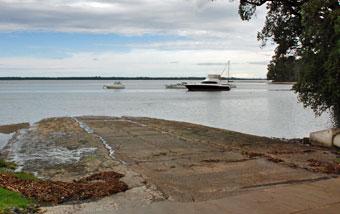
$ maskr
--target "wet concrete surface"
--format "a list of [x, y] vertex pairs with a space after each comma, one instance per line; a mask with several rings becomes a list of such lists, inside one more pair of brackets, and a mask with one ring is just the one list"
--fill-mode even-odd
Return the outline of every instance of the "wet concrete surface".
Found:
[[[254, 144], [280, 144], [275, 140], [245, 135], [240, 143], [233, 139], [231, 146], [225, 140], [224, 134], [230, 135], [234, 134], [227, 131], [193, 126], [188, 124], [170, 122], [162, 125], [164, 121], [141, 118], [122, 118], [102, 121], [95, 118], [82, 118], [96, 133], [104, 138], [116, 151], [116, 156], [125, 162], [135, 171], [145, 176], [147, 181], [156, 185], [170, 200], [187, 202], [192, 201], [201, 201], [221, 198], [231, 194], [251, 188], [293, 182], [306, 181], [326, 177], [327, 175], [320, 173], [314, 173], [304, 169], [290, 167], [284, 164], [279, 164], [269, 161], [264, 158], [251, 158], [245, 154], [247, 143], [255, 140]], [[261, 145], [269, 147], [256, 149], [270, 151], [275, 146]], [[237, 142], [246, 146], [237, 147]], [[196, 135], [200, 137], [205, 139], [196, 139]], [[290, 148], [295, 152], [298, 148]]]
[[[112, 205], [117, 210], [127, 206], [138, 207], [157, 201], [169, 201], [180, 203], [204, 202], [214, 200], [220, 200], [253, 191], [257, 191], [283, 185], [293, 185], [318, 182], [336, 177], [338, 172], [337, 150], [329, 149], [308, 145], [292, 143], [286, 141], [261, 137], [186, 123], [146, 118], [120, 117], [79, 117], [75, 118], [52, 118], [44, 120], [28, 128], [16, 133], [9, 143], [1, 152], [1, 157], [17, 162], [23, 170], [34, 172], [39, 176], [54, 180], [59, 179], [67, 181], [80, 178], [92, 173], [110, 170], [116, 171], [125, 175], [122, 180], [131, 188], [125, 193], [98, 201], [89, 203], [91, 206], [100, 205], [108, 208]], [[129, 202], [129, 194], [134, 191], [138, 192], [134, 198], [133, 202]], [[49, 208], [51, 212], [64, 210], [65, 207]], [[67, 208], [72, 210], [75, 206], [71, 206]]]

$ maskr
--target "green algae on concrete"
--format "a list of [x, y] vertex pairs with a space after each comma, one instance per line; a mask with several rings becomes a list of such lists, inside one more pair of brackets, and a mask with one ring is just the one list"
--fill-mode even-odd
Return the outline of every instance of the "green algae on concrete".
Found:
[[0, 159], [0, 169], [8, 169], [12, 170], [16, 169], [17, 165], [15, 163], [3, 160], [4, 159]]

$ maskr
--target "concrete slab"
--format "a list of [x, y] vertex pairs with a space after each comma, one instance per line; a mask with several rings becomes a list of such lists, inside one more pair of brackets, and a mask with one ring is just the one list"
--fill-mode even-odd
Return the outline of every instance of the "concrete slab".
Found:
[[340, 133], [338, 133], [335, 137], [334, 135], [333, 144], [333, 145], [339, 148], [340, 148]]
[[[118, 210], [112, 213], [120, 214], [123, 213], [127, 214], [134, 213], [175, 213], [179, 214], [183, 213], [193, 213], [200, 214], [215, 213], [242, 214], [246, 213], [253, 214], [293, 214], [291, 213], [298, 214], [321, 214], [328, 213], [332, 214], [339, 213], [340, 205], [340, 178], [335, 179], [325, 180], [309, 183], [277, 186], [264, 189], [258, 189], [227, 197], [220, 199], [200, 202], [190, 203], [170, 202], [166, 201], [153, 203], [139, 209], [130, 209]], [[335, 190], [331, 193], [324, 190], [325, 187], [331, 187]]]
[[199, 201], [215, 199], [224, 197], [233, 193], [249, 189], [285, 183], [292, 183], [302, 181], [317, 179], [325, 175], [316, 174], [300, 169], [294, 169], [269, 162], [263, 159], [257, 159], [248, 161], [234, 162], [219, 162], [203, 164], [201, 163], [193, 163], [185, 166], [175, 161], [169, 162], [165, 164], [152, 162], [154, 163], [139, 164], [138, 166], [134, 166], [134, 170], [147, 176], [149, 181], [159, 187], [159, 189], [173, 200], [178, 201]]
[[[199, 201], [210, 200], [224, 197], [231, 194], [248, 189], [285, 183], [296, 182], [316, 179], [326, 176], [323, 174], [318, 174], [307, 171], [303, 169], [296, 169], [286, 166], [274, 163], [262, 158], [252, 160], [247, 156], [235, 151], [225, 151], [223, 146], [214, 144], [215, 143], [197, 141], [179, 137], [168, 132], [160, 132], [159, 129], [145, 125], [141, 126], [138, 122], [133, 122], [127, 126], [123, 125], [129, 121], [111, 121], [105, 121], [105, 129], [102, 128], [103, 124], [99, 121], [95, 123], [91, 123], [91, 128], [116, 150], [116, 156], [125, 162], [136, 172], [144, 176], [149, 183], [155, 184], [161, 192], [162, 192], [172, 200], [179, 201]], [[123, 133], [126, 132], [130, 135], [122, 134], [123, 137], [113, 137], [107, 133]], [[215, 135], [215, 139], [219, 137]]]
[[326, 129], [328, 130], [324, 130], [310, 133], [310, 140], [315, 143], [318, 144], [329, 147], [334, 146], [334, 138], [336, 135], [340, 135], [340, 129]]

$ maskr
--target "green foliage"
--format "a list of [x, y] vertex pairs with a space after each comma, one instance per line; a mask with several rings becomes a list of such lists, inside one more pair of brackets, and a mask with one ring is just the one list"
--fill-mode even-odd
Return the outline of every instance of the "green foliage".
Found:
[[34, 203], [30, 200], [24, 197], [19, 193], [14, 192], [1, 188], [0, 189], [0, 213], [5, 213], [6, 211], [7, 210], [11, 208], [27, 208], [33, 204]]
[[[296, 66], [297, 62], [293, 62], [296, 58], [296, 54], [300, 44], [299, 37], [303, 29], [300, 27], [301, 19], [301, 15], [299, 12], [303, 4], [306, 0], [283, 1], [283, 0], [274, 1], [260, 0], [241, 0], [240, 3], [239, 14], [243, 20], [248, 20], [255, 14], [256, 6], [260, 6], [266, 3], [267, 13], [265, 24], [262, 30], [258, 33], [257, 38], [262, 41], [264, 47], [269, 40], [277, 44], [273, 58], [271, 62], [268, 66], [268, 78], [274, 81], [281, 81], [279, 82], [287, 81], [292, 82], [297, 80], [297, 67]], [[252, 8], [250, 12], [248, 8]]]
[[0, 168], [12, 169], [12, 170], [16, 169], [17, 165], [16, 164], [12, 162], [8, 162], [2, 159], [0, 159]]
[[275, 82], [292, 82], [296, 81], [296, 79], [299, 67], [298, 62], [293, 56], [288, 56], [290, 57], [284, 57], [276, 59], [273, 59], [268, 66], [268, 68], [267, 79], [272, 80]]
[[340, 106], [340, 50], [339, 46], [340, 38], [339, 27], [340, 22], [339, 18], [340, 14], [339, 8], [337, 0], [311, 0], [302, 7], [303, 18], [301, 24], [304, 30], [301, 36], [301, 47], [299, 51], [302, 61], [302, 66], [298, 83], [293, 87], [299, 94], [299, 98], [305, 105], [313, 108], [315, 112], [320, 113], [332, 107], [335, 112], [336, 112]]
[[278, 0], [274, 1], [268, 0], [240, 0], [240, 6], [239, 11], [240, 15], [243, 20], [249, 20], [255, 13], [257, 7], [266, 4], [267, 9], [267, 13], [265, 25], [261, 32], [258, 33], [258, 39], [262, 41], [264, 46], [269, 39], [277, 44], [273, 58], [268, 68], [268, 77], [277, 81], [290, 81], [297, 78], [297, 83], [293, 88], [298, 94], [299, 100], [303, 102], [306, 107], [311, 107], [318, 114], [329, 109], [333, 110], [335, 115], [340, 115], [340, 27], [340, 6], [338, 0]]

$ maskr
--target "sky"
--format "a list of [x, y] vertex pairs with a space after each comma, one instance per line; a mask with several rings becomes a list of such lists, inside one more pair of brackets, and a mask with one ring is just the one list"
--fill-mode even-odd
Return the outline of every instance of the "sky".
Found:
[[172, 77], [205, 76], [210, 73], [221, 73], [227, 60], [231, 61], [230, 76], [249, 78], [266, 78], [267, 65], [273, 54], [274, 47], [268, 46], [261, 48], [261, 42], [256, 40], [257, 32], [263, 27], [266, 9], [260, 7], [252, 21], [242, 21], [238, 14], [238, 7], [239, 1], [221, 0], [76, 0], [0, 0], [0, 76], [44, 76], [48, 77], [63, 76], [119, 76], [134, 77], [139, 76], [162, 77]]

